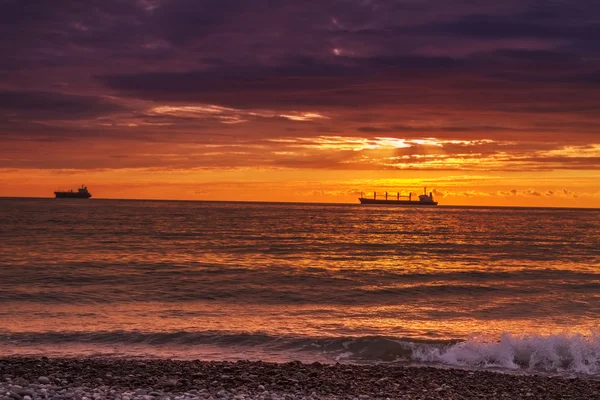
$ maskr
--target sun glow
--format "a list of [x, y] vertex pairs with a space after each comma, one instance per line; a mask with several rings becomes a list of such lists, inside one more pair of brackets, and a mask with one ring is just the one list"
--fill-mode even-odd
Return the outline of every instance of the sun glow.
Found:
[[441, 148], [448, 144], [472, 146], [496, 143], [491, 140], [476, 140], [470, 141], [446, 140], [442, 140], [434, 138], [416, 139], [409, 139], [389, 137], [378, 137], [370, 138], [335, 136], [319, 136], [314, 138], [287, 138], [269, 139], [270, 141], [284, 143], [294, 143], [301, 147], [317, 148], [327, 150], [333, 149], [342, 150], [352, 150], [357, 152], [365, 150], [379, 150], [402, 149], [415, 148], [419, 146]]
[[229, 124], [234, 123], [247, 122], [249, 118], [281, 118], [296, 122], [311, 121], [322, 119], [330, 119], [330, 117], [318, 112], [301, 112], [291, 111], [280, 113], [269, 110], [254, 110], [250, 111], [246, 110], [214, 105], [175, 106], [169, 105], [163, 105], [161, 106], [153, 107], [147, 110], [147, 115], [163, 115], [175, 117], [192, 118], [196, 118], [200, 119], [209, 117], [219, 119], [223, 123]]
[[280, 114], [280, 117], [288, 119], [294, 121], [310, 121], [318, 119], [329, 119], [329, 118], [325, 116], [318, 113], [312, 112], [309, 112], [305, 113], [298, 113], [284, 114]]
[[235, 111], [235, 109], [213, 105], [199, 106], [170, 106], [167, 105], [155, 107], [149, 110], [150, 113], [163, 114], [183, 116], [184, 115], [213, 114], [221, 114], [227, 112]]

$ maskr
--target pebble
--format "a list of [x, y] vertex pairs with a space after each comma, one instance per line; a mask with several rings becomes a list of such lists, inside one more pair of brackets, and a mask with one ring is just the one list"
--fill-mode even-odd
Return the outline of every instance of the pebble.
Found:
[[108, 359], [78, 359], [64, 360], [25, 358], [0, 358], [0, 400], [175, 400], [310, 400], [457, 399], [471, 400], [479, 399], [596, 399], [600, 390], [600, 381], [588, 379], [501, 374], [487, 371], [467, 371], [383, 364], [375, 365], [337, 365], [292, 363], [280, 364], [246, 361], [240, 363], [161, 360], [140, 361]]

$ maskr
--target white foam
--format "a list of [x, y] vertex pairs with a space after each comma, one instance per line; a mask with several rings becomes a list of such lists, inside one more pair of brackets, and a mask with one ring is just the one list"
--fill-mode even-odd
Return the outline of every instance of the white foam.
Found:
[[459, 343], [443, 348], [434, 348], [427, 346], [416, 346], [413, 351], [413, 359], [417, 361], [441, 363], [447, 365], [485, 368], [490, 367], [517, 370], [548, 372], [565, 372], [590, 375], [600, 375], [600, 332], [592, 332], [588, 335], [577, 334], [537, 335], [513, 335], [506, 332], [494, 340], [488, 337], [473, 337], [464, 342]]
[[350, 359], [355, 355], [351, 352], [345, 352], [338, 354], [335, 358], [336, 361], [341, 361]]

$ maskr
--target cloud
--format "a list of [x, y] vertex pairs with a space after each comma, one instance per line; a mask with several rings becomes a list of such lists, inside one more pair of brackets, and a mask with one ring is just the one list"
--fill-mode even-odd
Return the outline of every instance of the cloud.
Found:
[[508, 197], [515, 196], [526, 197], [530, 196], [537, 197], [545, 197], [568, 198], [575, 198], [580, 197], [583, 193], [576, 193], [570, 190], [562, 188], [556, 188], [554, 189], [550, 189], [543, 191], [539, 191], [535, 189], [529, 189], [521, 190], [513, 189], [509, 191], [498, 191], [494, 193], [491, 193], [491, 195], [496, 196]]
[[565, 189], [560, 189], [558, 188], [545, 190], [543, 193], [535, 189], [517, 189], [494, 191], [471, 190], [463, 191], [447, 188], [449, 189], [434, 189], [433, 193], [435, 197], [443, 198], [455, 198], [459, 197], [474, 198], [496, 197], [513, 198], [550, 197], [563, 199], [568, 198], [593, 197], [598, 195], [587, 192], [577, 192]]
[[[135, 125], [128, 127], [132, 132], [126, 140], [118, 138], [124, 127], [112, 127], [62, 130], [56, 127], [38, 131], [33, 138], [22, 137], [33, 145], [43, 139], [49, 154], [42, 159], [29, 157], [30, 150], [7, 131], [0, 130], [0, 140], [4, 135], [9, 141], [6, 148], [10, 155], [0, 162], [0, 166], [29, 168], [44, 167], [62, 168], [67, 166], [124, 168], [157, 166], [172, 168], [231, 168], [246, 167], [345, 170], [499, 171], [526, 171], [596, 169], [600, 167], [599, 146], [569, 146], [553, 143], [523, 146], [519, 143], [483, 139], [473, 140], [452, 140], [431, 137], [423, 138], [369, 137], [321, 135], [317, 136], [283, 136], [277, 130], [260, 138], [238, 135], [244, 124], [228, 124], [218, 119], [215, 123], [224, 128], [218, 130], [210, 126], [200, 134], [174, 131], [168, 136], [164, 134], [164, 129], [173, 129], [173, 126]], [[217, 114], [217, 118], [239, 118], [220, 114], [224, 110], [208, 108], [207, 115]], [[67, 142], [74, 148], [68, 151], [76, 153], [67, 159], [59, 155], [63, 153]], [[287, 124], [304, 125], [308, 121], [288, 121]], [[122, 154], [127, 149], [128, 158], [113, 156]]]
[[245, 66], [227, 69], [221, 68], [202, 71], [141, 73], [98, 76], [98, 79], [108, 87], [130, 95], [148, 100], [166, 102], [207, 103], [236, 108], [272, 108], [317, 107], [321, 105], [335, 105], [341, 102], [350, 105], [356, 101], [355, 95], [346, 99], [340, 98], [336, 101], [331, 94], [345, 89], [344, 76], [347, 72], [343, 66], [323, 64], [310, 61], [306, 63], [273, 67], [259, 67]]
[[[4, 0], [0, 6], [0, 51], [5, 56], [0, 59], [0, 165], [58, 168], [69, 162], [81, 168], [107, 167], [214, 168], [239, 167], [414, 170], [507, 171], [598, 170], [600, 153], [594, 148], [600, 127], [599, 73], [598, 3], [590, 0], [539, 5], [535, 0], [509, 0], [498, 3], [485, 2], [321, 0], [294, 1], [190, 0], [91, 0], [85, 3], [69, 0], [59, 2]], [[27, 156], [42, 145], [59, 154], [86, 146], [85, 156], [63, 161], [47, 153], [40, 157]]]
[[[563, 15], [553, 15], [529, 11], [520, 13], [506, 15], [474, 14], [466, 15], [453, 21], [437, 23], [422, 26], [416, 29], [420, 33], [443, 35], [451, 35], [490, 39], [517, 38], [521, 39], [532, 38], [549, 40], [586, 39], [600, 32], [600, 25], [594, 21], [576, 26], [568, 26]], [[596, 12], [600, 9], [595, 4], [588, 7], [591, 12]], [[577, 19], [581, 20], [582, 15]]]
[[[532, 117], [529, 123], [539, 123], [550, 116], [570, 115], [595, 119], [600, 110], [600, 104], [594, 88], [599, 79], [592, 69], [600, 66], [578, 62], [560, 66], [560, 73], [555, 70], [562, 61], [546, 62], [541, 67], [534, 61], [522, 62], [515, 71], [509, 62], [496, 63], [492, 54], [481, 60], [481, 56], [468, 58], [453, 66], [446, 66], [435, 57], [419, 56], [416, 65], [399, 60], [397, 65], [385, 63], [378, 59], [348, 58], [336, 61], [321, 61], [313, 59], [285, 60], [285, 64], [273, 65], [248, 65], [212, 68], [198, 70], [124, 73], [100, 75], [96, 78], [109, 89], [114, 90], [121, 95], [149, 101], [185, 104], [213, 104], [225, 107], [248, 109], [256, 108], [309, 110], [314, 108], [348, 114], [351, 110], [373, 108], [382, 110], [392, 107], [401, 108], [408, 118], [420, 117], [429, 109], [448, 118], [457, 115], [496, 113], [499, 119]], [[388, 127], [409, 130], [408, 126], [367, 126], [356, 127], [363, 132], [385, 131]], [[501, 133], [503, 125], [480, 123], [481, 129]], [[441, 128], [445, 131], [474, 129], [464, 125]], [[524, 71], [536, 68], [536, 75], [529, 78]], [[535, 130], [524, 125], [522, 131]], [[385, 121], [390, 119], [390, 115], [382, 115]]]
[[55, 92], [23, 91], [0, 90], [0, 111], [4, 116], [5, 119], [18, 119], [22, 118], [48, 120], [59, 120], [63, 119], [70, 120], [100, 116], [124, 110], [126, 108], [105, 98], [90, 96], [72, 95]]
[[246, 110], [210, 105], [182, 106], [172, 106], [166, 105], [153, 107], [145, 112], [150, 116], [168, 116], [176, 118], [199, 119], [213, 118], [223, 123], [229, 124], [246, 122], [251, 119], [257, 119], [261, 120], [268, 119], [283, 119], [293, 121], [304, 122], [330, 118], [317, 112], [304, 112], [286, 111], [282, 113], [271, 110]]

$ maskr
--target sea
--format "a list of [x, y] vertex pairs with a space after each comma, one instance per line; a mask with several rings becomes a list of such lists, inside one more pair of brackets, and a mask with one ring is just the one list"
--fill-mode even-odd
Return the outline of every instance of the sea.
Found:
[[395, 207], [337, 204], [41, 199], [0, 199], [0, 356], [170, 358], [181, 359], [290, 361], [363, 364], [386, 363], [496, 370], [521, 373], [583, 375], [600, 378], [600, 209], [458, 207], [442, 206], [427, 208]]

